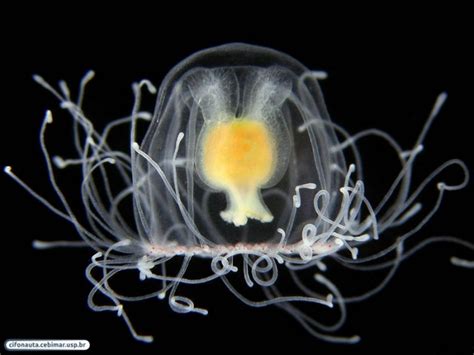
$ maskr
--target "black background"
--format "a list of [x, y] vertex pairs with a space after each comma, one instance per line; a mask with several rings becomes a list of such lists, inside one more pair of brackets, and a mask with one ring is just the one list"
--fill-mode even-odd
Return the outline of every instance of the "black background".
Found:
[[[53, 83], [65, 78], [73, 88], [87, 69], [94, 69], [97, 74], [88, 106], [100, 125], [108, 119], [128, 114], [131, 102], [130, 83], [146, 77], [158, 86], [167, 71], [180, 60], [199, 49], [234, 41], [239, 41], [268, 46], [290, 54], [311, 68], [328, 71], [329, 77], [322, 86], [332, 119], [354, 133], [365, 128], [376, 127], [389, 131], [406, 147], [414, 141], [426, 118], [437, 94], [445, 89], [449, 95], [447, 103], [428, 136], [420, 166], [425, 172], [452, 157], [462, 158], [472, 167], [472, 57], [469, 52], [472, 36], [460, 10], [452, 14], [443, 11], [437, 16], [425, 14], [402, 16], [382, 11], [373, 16], [329, 19], [321, 11], [303, 20], [301, 13], [277, 17], [228, 19], [216, 15], [208, 19], [195, 16], [193, 21], [184, 18], [175, 11], [144, 11], [117, 16], [114, 9], [100, 14], [91, 8], [79, 16], [75, 8], [56, 15], [29, 8], [28, 15], [20, 11], [5, 12], [15, 23], [3, 29], [1, 165], [9, 165], [37, 191], [49, 198], [53, 198], [39, 150], [38, 130], [46, 108], [58, 109], [54, 100], [30, 79], [37, 72]], [[341, 333], [362, 335], [362, 343], [351, 346], [326, 344], [311, 337], [286, 315], [275, 309], [249, 309], [231, 296], [221, 284], [195, 291], [196, 305], [210, 308], [209, 317], [174, 314], [164, 302], [150, 301], [130, 308], [130, 315], [138, 330], [155, 336], [155, 343], [148, 345], [135, 342], [121, 320], [111, 313], [95, 313], [87, 308], [86, 297], [91, 285], [85, 280], [84, 269], [92, 252], [84, 250], [35, 251], [31, 247], [32, 240], [75, 239], [74, 229], [47, 211], [2, 174], [2, 266], [1, 339], [88, 339], [91, 343], [90, 353], [103, 353], [110, 349], [131, 353], [217, 353], [234, 351], [241, 354], [282, 352], [328, 354], [373, 353], [470, 354], [474, 351], [472, 271], [453, 267], [447, 260], [454, 254], [472, 259], [472, 253], [446, 244], [433, 245], [405, 262], [392, 282], [378, 295], [365, 302], [349, 306], [349, 319]], [[447, 234], [472, 240], [472, 187], [448, 195], [439, 214], [417, 238]], [[69, 152], [69, 131], [57, 133], [51, 149]], [[372, 158], [385, 159], [374, 150]]]

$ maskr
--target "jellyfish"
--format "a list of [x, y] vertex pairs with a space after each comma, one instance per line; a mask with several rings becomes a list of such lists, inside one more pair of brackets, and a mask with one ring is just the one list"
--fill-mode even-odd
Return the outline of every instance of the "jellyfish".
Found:
[[[59, 204], [48, 201], [31, 188], [7, 166], [5, 172], [51, 211], [71, 224], [82, 240], [34, 241], [33, 246], [39, 249], [58, 247], [88, 247], [94, 250], [86, 274], [93, 287], [87, 300], [91, 310], [116, 312], [124, 320], [135, 340], [151, 343], [153, 336], [140, 334], [126, 311], [126, 303], [152, 299], [166, 301], [174, 312], [207, 315], [208, 311], [180, 292], [180, 285], [198, 286], [209, 282], [223, 282], [231, 294], [251, 307], [275, 306], [287, 312], [310, 334], [322, 340], [337, 343], [355, 343], [361, 339], [358, 335], [338, 334], [346, 318], [346, 305], [364, 300], [380, 291], [391, 279], [400, 263], [422, 247], [438, 241], [447, 241], [474, 251], [474, 244], [454, 237], [431, 237], [406, 250], [405, 241], [418, 233], [439, 209], [445, 193], [462, 189], [468, 184], [468, 168], [457, 158], [444, 162], [414, 187], [412, 179], [415, 162], [423, 150], [423, 140], [447, 97], [446, 93], [440, 93], [414, 145], [405, 150], [386, 132], [371, 128], [352, 135], [329, 118], [320, 87], [327, 74], [322, 71], [312, 71], [290, 56], [272, 49], [248, 44], [234, 43], [199, 51], [175, 66], [164, 79], [158, 91], [148, 79], [132, 85], [134, 103], [130, 115], [112, 121], [99, 131], [84, 110], [85, 90], [95, 73], [89, 72], [82, 78], [76, 99], [64, 81], [57, 90], [39, 75], [33, 79], [59, 100], [60, 108], [71, 117], [75, 157], [50, 154], [47, 142], [47, 127], [54, 123], [52, 111], [47, 111], [40, 132], [40, 147], [44, 155], [51, 185], [59, 200]], [[377, 201], [366, 197], [360, 142], [370, 138], [381, 140], [397, 156], [399, 167], [388, 190]], [[350, 270], [386, 270], [386, 277], [362, 294], [346, 295], [331, 279], [328, 261]], [[112, 281], [126, 273], [134, 274], [138, 282], [153, 282], [156, 291], [138, 296], [125, 294], [113, 288]], [[80, 196], [83, 210], [74, 210], [70, 201], [72, 191], [63, 191], [59, 181], [61, 169], [78, 169], [82, 174], [76, 197]], [[316, 320], [317, 308], [335, 308], [339, 315], [336, 323], [326, 324]], [[448, 170], [459, 169], [463, 177], [458, 183], [434, 182], [439, 175]], [[429, 188], [436, 190], [434, 205], [424, 206], [419, 200], [420, 194]], [[157, 95], [154, 111], [142, 108], [143, 95]], [[457, 266], [473, 268], [472, 261], [453, 256], [450, 261]], [[202, 260], [199, 276], [189, 275], [196, 259]], [[120, 142], [128, 142], [125, 148], [117, 146], [114, 137], [124, 131], [127, 127], [127, 136], [118, 137]], [[259, 299], [251, 298], [246, 290], [258, 288]], [[146, 127], [146, 133], [140, 137], [140, 127]]]

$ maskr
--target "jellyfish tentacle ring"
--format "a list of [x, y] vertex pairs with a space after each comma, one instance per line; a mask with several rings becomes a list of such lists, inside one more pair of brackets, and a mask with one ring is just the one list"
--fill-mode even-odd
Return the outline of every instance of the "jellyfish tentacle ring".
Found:
[[[366, 299], [378, 292], [388, 283], [401, 262], [424, 246], [437, 242], [450, 242], [472, 251], [474, 244], [454, 237], [433, 237], [409, 246], [404, 242], [418, 233], [439, 209], [445, 193], [464, 188], [468, 182], [468, 169], [462, 161], [454, 159], [445, 162], [415, 185], [412, 180], [415, 163], [423, 150], [424, 138], [447, 97], [444, 92], [439, 95], [427, 120], [412, 148], [404, 149], [387, 133], [373, 128], [352, 135], [329, 118], [319, 83], [328, 76], [323, 72], [310, 70], [288, 55], [268, 48], [236, 43], [212, 48], [195, 53], [172, 69], [157, 90], [149, 80], [133, 84], [134, 105], [129, 116], [110, 121], [100, 132], [85, 112], [86, 87], [95, 75], [91, 71], [82, 79], [76, 99], [64, 81], [57, 89], [38, 76], [33, 78], [59, 100], [60, 106], [71, 118], [73, 144], [77, 156], [67, 157], [52, 154], [48, 147], [48, 127], [54, 124], [52, 111], [46, 112], [40, 133], [40, 147], [44, 155], [51, 185], [59, 200], [52, 203], [33, 190], [7, 166], [5, 172], [52, 212], [70, 222], [82, 239], [78, 241], [34, 241], [34, 247], [41, 249], [56, 247], [89, 247], [95, 251], [85, 273], [93, 286], [87, 300], [91, 310], [116, 312], [125, 322], [135, 339], [149, 343], [154, 338], [139, 334], [126, 311], [126, 303], [149, 299], [166, 300], [174, 312], [207, 315], [208, 311], [180, 292], [179, 285], [197, 286], [205, 283], [222, 281], [233, 295], [249, 306], [262, 307], [273, 305], [287, 312], [313, 336], [334, 343], [355, 343], [360, 336], [338, 334], [346, 318], [346, 305]], [[360, 144], [370, 138], [382, 140], [398, 161], [399, 167], [388, 190], [377, 200], [367, 197]], [[386, 270], [385, 278], [362, 294], [345, 294], [331, 278], [329, 263], [334, 267], [346, 268], [347, 272]], [[115, 279], [126, 273], [135, 273], [137, 282], [156, 283], [155, 292], [132, 296], [114, 287]], [[61, 169], [75, 169], [82, 173], [78, 191], [62, 191]], [[335, 308], [339, 316], [336, 322], [326, 325], [313, 317], [320, 307]], [[437, 182], [440, 173], [457, 169], [462, 173], [462, 180], [455, 183]], [[142, 95], [157, 95], [154, 111], [142, 108]], [[473, 262], [454, 255], [451, 259], [453, 265], [472, 269]], [[438, 195], [431, 206], [423, 204], [421, 196], [430, 189]], [[255, 300], [246, 295], [246, 290], [258, 287], [262, 298]], [[76, 210], [70, 201], [79, 195], [83, 210]], [[107, 297], [109, 304], [98, 303], [98, 294]], [[197, 261], [200, 269], [188, 276]], [[142, 138], [139, 127], [148, 127]]]

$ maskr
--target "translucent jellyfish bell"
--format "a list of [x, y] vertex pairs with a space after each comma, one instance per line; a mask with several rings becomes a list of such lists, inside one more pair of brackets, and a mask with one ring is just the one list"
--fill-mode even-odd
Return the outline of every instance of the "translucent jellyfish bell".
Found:
[[[282, 237], [277, 228], [282, 228], [287, 234], [287, 242], [291, 243], [299, 240], [304, 223], [315, 218], [312, 198], [302, 199], [298, 187], [318, 188], [335, 196], [344, 176], [339, 172], [347, 170], [342, 152], [330, 152], [330, 147], [336, 144], [335, 134], [329, 120], [317, 80], [318, 76], [291, 57], [268, 48], [239, 44], [233, 44], [196, 53], [175, 67], [165, 79], [159, 92], [156, 111], [141, 148], [149, 159], [137, 159], [137, 182], [141, 178], [151, 182], [141, 186], [139, 203], [149, 224], [150, 232], [145, 234], [161, 245], [171, 240], [186, 245], [243, 242], [257, 242], [278, 243]], [[333, 198], [325, 208], [329, 218], [333, 218], [339, 198]], [[320, 220], [317, 231], [322, 232], [330, 226]], [[296, 216], [293, 210], [295, 195], [299, 210]], [[313, 120], [323, 121], [314, 125], [309, 123]], [[152, 161], [157, 162], [161, 169], [157, 170]], [[297, 130], [301, 126], [307, 127], [303, 132]], [[165, 202], [167, 207], [164, 212], [161, 207]], [[176, 224], [188, 227], [177, 229]], [[173, 227], [175, 232], [167, 233]]]
[[[113, 311], [122, 317], [136, 340], [151, 342], [153, 337], [138, 334], [125, 311], [124, 304], [152, 298], [166, 301], [174, 312], [207, 314], [207, 309], [198, 307], [178, 289], [181, 284], [193, 286], [219, 280], [241, 301], [252, 307], [276, 306], [287, 312], [313, 336], [329, 342], [355, 343], [360, 337], [334, 334], [344, 325], [347, 304], [364, 300], [380, 291], [393, 276], [399, 264], [422, 247], [439, 241], [454, 243], [474, 251], [474, 244], [452, 237], [431, 237], [405, 250], [404, 242], [418, 232], [438, 210], [446, 192], [462, 189], [468, 182], [468, 169], [459, 159], [447, 160], [414, 187], [412, 178], [416, 160], [423, 150], [423, 140], [447, 97], [445, 93], [439, 95], [417, 139], [411, 147], [404, 149], [388, 134], [372, 128], [352, 135], [329, 119], [318, 82], [327, 74], [309, 70], [293, 58], [271, 49], [243, 44], [230, 44], [198, 52], [180, 63], [167, 75], [159, 89], [154, 113], [142, 110], [142, 91], [157, 92], [149, 80], [132, 85], [135, 101], [130, 115], [112, 121], [99, 132], [83, 110], [85, 88], [94, 75], [90, 71], [81, 82], [76, 100], [65, 82], [60, 82], [58, 91], [38, 75], [33, 78], [60, 101], [60, 107], [72, 118], [73, 144], [78, 156], [65, 158], [49, 153], [47, 127], [54, 124], [52, 111], [46, 112], [40, 132], [40, 143], [52, 187], [58, 197], [59, 205], [48, 201], [34, 191], [7, 166], [4, 171], [50, 210], [73, 225], [84, 241], [33, 242], [36, 248], [87, 246], [95, 251], [86, 270], [87, 279], [94, 285], [88, 297], [89, 308], [98, 311]], [[359, 142], [370, 137], [381, 140], [398, 159], [399, 169], [386, 193], [374, 201], [367, 198], [362, 174], [363, 160], [358, 148]], [[351, 277], [352, 273], [387, 270], [385, 277], [358, 295], [340, 291], [326, 265], [326, 260], [343, 269], [343, 277]], [[156, 285], [156, 291], [139, 296], [116, 291], [110, 281], [125, 273], [133, 273], [138, 284], [143, 281]], [[56, 170], [80, 167], [81, 180], [68, 186], [80, 186], [76, 195], [61, 190], [60, 175]], [[339, 317], [333, 324], [325, 324], [315, 319], [312, 307], [338, 308]], [[461, 170], [463, 180], [456, 183], [437, 182], [441, 174], [451, 168]], [[423, 206], [419, 195], [433, 189], [438, 197], [432, 206]], [[209, 262], [206, 269], [198, 268], [191, 278], [187, 273], [195, 257]], [[453, 265], [472, 268], [472, 261], [453, 256]], [[260, 300], [247, 297], [246, 291], [259, 285]], [[145, 138], [138, 137], [137, 127], [148, 123]], [[83, 210], [75, 211], [68, 200], [83, 202]], [[128, 128], [127, 136], [114, 139], [122, 125]], [[99, 303], [96, 294], [104, 295], [108, 303]], [[129, 139], [129, 149], [115, 146]], [[139, 289], [127, 278], [127, 289]], [[374, 247], [364, 248], [369, 241]]]

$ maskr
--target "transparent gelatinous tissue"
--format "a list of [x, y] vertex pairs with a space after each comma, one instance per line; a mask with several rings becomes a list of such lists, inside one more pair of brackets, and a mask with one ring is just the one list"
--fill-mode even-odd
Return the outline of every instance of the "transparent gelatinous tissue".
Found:
[[[85, 89], [94, 74], [90, 71], [81, 82], [77, 99], [63, 81], [57, 90], [38, 75], [34, 77], [39, 84], [55, 95], [72, 119], [73, 141], [77, 156], [63, 158], [59, 152], [49, 153], [47, 127], [53, 124], [53, 114], [48, 110], [42, 125], [40, 140], [52, 186], [58, 196], [60, 205], [44, 200], [6, 166], [5, 172], [53, 212], [71, 222], [84, 241], [35, 242], [34, 247], [88, 246], [95, 250], [86, 274], [94, 286], [88, 298], [91, 309], [115, 311], [123, 318], [135, 339], [151, 342], [152, 337], [137, 334], [124, 308], [125, 303], [152, 298], [167, 300], [171, 309], [179, 313], [195, 312], [206, 315], [207, 310], [179, 292], [179, 286], [222, 281], [238, 299], [253, 307], [274, 305], [288, 312], [312, 335], [326, 341], [351, 343], [359, 340], [358, 335], [348, 336], [338, 333], [346, 317], [345, 304], [363, 300], [380, 291], [393, 275], [399, 263], [425, 245], [439, 241], [455, 243], [473, 251], [473, 244], [453, 237], [434, 237], [425, 239], [405, 250], [403, 241], [419, 232], [439, 208], [445, 192], [462, 189], [468, 183], [468, 170], [462, 161], [455, 159], [445, 162], [412, 187], [412, 173], [417, 159], [423, 149], [423, 140], [446, 98], [445, 92], [439, 95], [427, 120], [414, 144], [405, 150], [387, 133], [372, 128], [352, 135], [329, 118], [319, 84], [326, 76], [325, 72], [309, 70], [289, 55], [267, 48], [243, 44], [228, 44], [195, 53], [172, 69], [157, 90], [148, 79], [132, 85], [135, 102], [130, 116], [113, 120], [100, 132], [83, 110]], [[383, 177], [394, 182], [375, 202], [366, 197], [362, 170], [364, 158], [357, 149], [360, 141], [383, 140], [398, 159], [398, 175]], [[346, 267], [349, 272], [385, 270], [387, 275], [363, 294], [344, 294], [331, 279], [328, 260], [336, 267]], [[111, 281], [126, 272], [136, 273], [137, 282], [156, 281], [156, 291], [140, 296], [129, 296], [112, 288]], [[62, 191], [59, 169], [79, 170], [83, 176], [77, 191]], [[318, 307], [336, 308], [339, 316], [335, 323], [325, 324], [315, 319]], [[460, 170], [464, 178], [456, 184], [435, 180], [442, 171]], [[200, 277], [187, 277], [196, 257], [208, 262]], [[153, 113], [142, 108], [142, 95], [158, 94]], [[418, 199], [428, 189], [438, 196], [432, 206], [424, 205]], [[452, 264], [472, 268], [472, 261], [453, 256]], [[261, 299], [246, 297], [246, 289], [259, 287]], [[82, 198], [83, 210], [74, 211], [68, 200]], [[114, 136], [122, 132], [127, 127], [127, 135], [118, 138], [126, 147], [116, 147]], [[97, 304], [96, 293], [107, 296], [110, 304]], [[147, 126], [146, 135], [139, 137], [137, 127]], [[369, 253], [360, 254], [368, 243], [374, 243]]]

